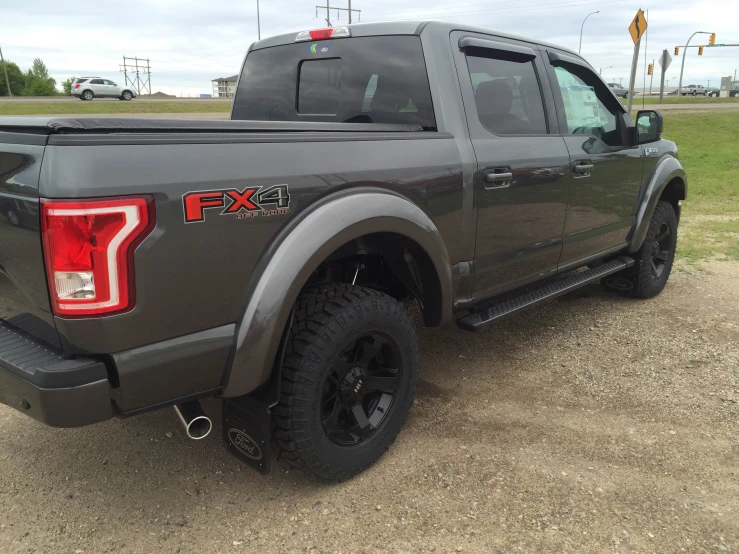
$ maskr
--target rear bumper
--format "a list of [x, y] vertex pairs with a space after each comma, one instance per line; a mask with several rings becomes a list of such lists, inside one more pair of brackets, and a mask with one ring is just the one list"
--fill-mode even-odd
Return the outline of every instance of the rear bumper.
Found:
[[0, 402], [50, 426], [57, 427], [76, 427], [96, 423], [114, 417], [106, 366], [102, 362], [88, 358], [66, 359], [56, 352], [0, 321]]

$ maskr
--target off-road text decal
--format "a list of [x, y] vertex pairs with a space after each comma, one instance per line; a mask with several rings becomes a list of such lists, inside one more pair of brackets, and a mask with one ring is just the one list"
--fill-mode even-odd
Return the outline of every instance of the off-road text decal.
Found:
[[183, 195], [184, 223], [204, 222], [207, 209], [220, 209], [219, 215], [235, 215], [237, 219], [244, 219], [261, 216], [279, 215], [289, 213], [290, 198], [287, 184], [266, 187], [251, 187], [240, 191], [236, 189], [226, 189], [189, 192]]

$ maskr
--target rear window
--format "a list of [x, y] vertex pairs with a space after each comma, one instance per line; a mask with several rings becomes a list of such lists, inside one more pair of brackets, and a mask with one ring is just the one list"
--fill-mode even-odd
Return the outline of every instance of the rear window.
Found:
[[313, 121], [420, 125], [427, 130], [436, 130], [435, 120], [420, 38], [416, 36], [378, 36], [295, 43], [255, 51], [248, 54], [234, 102], [233, 119], [272, 121]]

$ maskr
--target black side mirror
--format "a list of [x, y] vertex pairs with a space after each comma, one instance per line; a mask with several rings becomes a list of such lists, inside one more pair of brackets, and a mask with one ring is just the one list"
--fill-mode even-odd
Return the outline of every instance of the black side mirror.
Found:
[[636, 131], [636, 144], [642, 144], [656, 141], [660, 139], [663, 129], [663, 118], [660, 112], [656, 110], [645, 110], [637, 112]]

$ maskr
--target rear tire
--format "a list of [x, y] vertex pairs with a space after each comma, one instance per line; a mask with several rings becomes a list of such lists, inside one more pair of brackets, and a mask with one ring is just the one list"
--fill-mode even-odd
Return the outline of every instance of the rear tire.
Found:
[[338, 481], [350, 478], [374, 463], [392, 444], [406, 420], [412, 405], [418, 373], [419, 349], [415, 325], [401, 303], [387, 295], [369, 288], [340, 284], [333, 284], [307, 290], [298, 298], [282, 370], [280, 403], [274, 408], [275, 438], [282, 458], [309, 475], [323, 480]]
[[89, 90], [84, 90], [81, 96], [81, 100], [89, 101], [93, 100], [94, 96], [93, 92]]
[[659, 201], [656, 207], [641, 249], [634, 255], [635, 263], [632, 267], [604, 279], [603, 283], [606, 288], [627, 296], [641, 298], [652, 298], [663, 290], [668, 280], [674, 260], [677, 241], [677, 234], [678, 222], [673, 206], [667, 201]]

